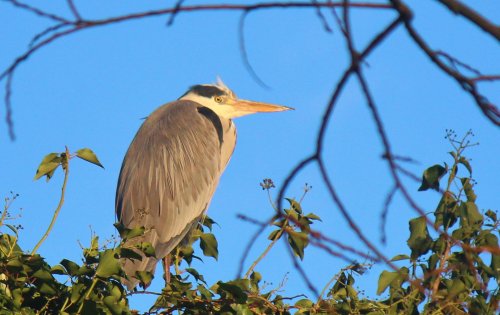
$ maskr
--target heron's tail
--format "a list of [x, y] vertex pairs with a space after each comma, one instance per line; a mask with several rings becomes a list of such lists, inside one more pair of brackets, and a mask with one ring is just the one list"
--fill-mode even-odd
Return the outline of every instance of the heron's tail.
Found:
[[[136, 275], [136, 272], [141, 271], [146, 271], [151, 273], [154, 275], [157, 263], [158, 263], [158, 259], [154, 257], [147, 257], [142, 253], [135, 251], [142, 256], [142, 260], [123, 259], [122, 263], [122, 267], [128, 278], [129, 279], [122, 278], [122, 283], [129, 289], [127, 290], [132, 290], [139, 284], [139, 280]], [[146, 284], [145, 283], [146, 287], [150, 284]]]
[[[153, 276], [158, 262], [172, 250], [172, 246], [169, 242], [165, 243], [160, 242], [156, 233], [154, 230], [150, 230], [143, 235], [126, 241], [123, 246], [131, 249], [141, 256], [142, 260], [126, 258], [122, 258], [122, 267], [128, 279], [122, 278], [122, 283], [130, 290], [134, 289], [140, 281], [137, 277], [137, 271], [143, 271], [150, 272]], [[155, 248], [155, 257], [148, 257], [142, 252], [136, 248], [136, 245], [144, 242], [148, 242]], [[146, 288], [150, 283], [145, 283]]]

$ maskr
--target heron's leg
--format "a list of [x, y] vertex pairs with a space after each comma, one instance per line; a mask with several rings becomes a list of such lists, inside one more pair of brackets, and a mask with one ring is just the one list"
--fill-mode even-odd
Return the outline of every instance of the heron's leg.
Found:
[[167, 285], [170, 281], [170, 273], [171, 255], [169, 254], [163, 258], [162, 261], [164, 270], [165, 278], [165, 285]]

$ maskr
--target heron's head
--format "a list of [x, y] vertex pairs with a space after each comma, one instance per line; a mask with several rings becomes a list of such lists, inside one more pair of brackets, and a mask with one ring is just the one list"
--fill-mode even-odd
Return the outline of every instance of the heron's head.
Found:
[[219, 78], [216, 84], [194, 85], [178, 100], [188, 100], [193, 101], [211, 109], [218, 115], [229, 119], [239, 117], [250, 114], [262, 112], [276, 112], [290, 110], [293, 108], [273, 104], [239, 99]]

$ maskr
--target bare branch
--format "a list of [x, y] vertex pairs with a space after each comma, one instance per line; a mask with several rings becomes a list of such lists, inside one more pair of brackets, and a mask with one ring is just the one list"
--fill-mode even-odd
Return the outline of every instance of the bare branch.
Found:
[[498, 126], [500, 126], [500, 110], [493, 104], [487, 100], [484, 96], [479, 93], [476, 85], [476, 81], [467, 78], [457, 71], [449, 67], [440, 60], [437, 55], [428, 45], [420, 35], [413, 27], [411, 24], [412, 14], [411, 10], [399, 0], [391, 0], [391, 2], [402, 18], [406, 29], [412, 39], [431, 60], [435, 64], [443, 71], [456, 80], [461, 87], [472, 96], [478, 106], [486, 117], [493, 123]]
[[456, 14], [463, 16], [471, 22], [479, 27], [484, 31], [491, 35], [500, 41], [500, 27], [495, 25], [486, 19], [474, 10], [457, 0], [439, 0], [437, 1], [446, 6], [449, 10]]
[[82, 18], [77, 9], [73, 1], [74, 0], [67, 0], [67, 3], [72, 13], [76, 19], [78, 21], [82, 20]]

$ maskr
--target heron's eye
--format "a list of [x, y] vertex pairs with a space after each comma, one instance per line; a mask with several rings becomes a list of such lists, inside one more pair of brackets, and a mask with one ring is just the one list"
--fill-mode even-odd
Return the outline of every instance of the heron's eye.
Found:
[[214, 99], [214, 101], [218, 103], [222, 103], [223, 99], [223, 97], [221, 96], [215, 96]]

